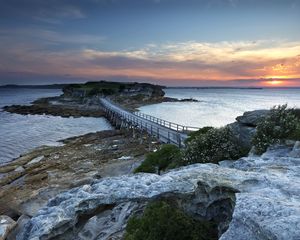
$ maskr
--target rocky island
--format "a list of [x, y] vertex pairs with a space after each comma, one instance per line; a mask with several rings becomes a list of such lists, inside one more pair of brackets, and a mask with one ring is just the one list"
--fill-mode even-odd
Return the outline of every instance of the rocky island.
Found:
[[117, 103], [130, 110], [135, 110], [139, 107], [151, 104], [166, 102], [198, 102], [194, 99], [179, 99], [167, 97], [164, 97], [165, 94], [162, 86], [144, 83], [125, 83], [101, 81], [99, 82], [88, 82], [84, 84], [78, 84], [62, 85], [62, 95], [57, 97], [42, 98], [35, 101], [30, 105], [17, 105], [5, 106], [3, 109], [8, 112], [21, 114], [25, 115], [30, 114], [44, 114], [56, 116], [69, 117], [71, 116], [76, 117], [84, 116], [85, 117], [99, 117], [104, 116], [104, 113], [99, 105], [99, 96], [108, 96]]
[[[17, 240], [42, 239], [124, 239], [128, 240], [147, 239], [190, 239], [260, 239], [299, 239], [300, 233], [300, 180], [299, 176], [300, 164], [300, 118], [299, 110], [289, 109], [285, 106], [279, 106], [269, 110], [259, 110], [245, 113], [237, 118], [235, 122], [222, 128], [206, 127], [191, 133], [186, 141], [184, 150], [171, 145], [158, 143], [156, 139], [134, 129], [119, 129], [88, 134], [64, 140], [64, 145], [56, 147], [40, 147], [0, 167], [0, 239]], [[64, 86], [62, 96], [38, 100], [29, 106], [5, 106], [6, 111], [24, 114], [49, 114], [67, 117], [92, 116], [97, 117], [105, 115], [98, 101], [98, 96], [107, 96], [127, 109], [133, 110], [143, 105], [165, 101], [162, 86], [135, 83], [125, 84], [104, 82], [92, 83]]]

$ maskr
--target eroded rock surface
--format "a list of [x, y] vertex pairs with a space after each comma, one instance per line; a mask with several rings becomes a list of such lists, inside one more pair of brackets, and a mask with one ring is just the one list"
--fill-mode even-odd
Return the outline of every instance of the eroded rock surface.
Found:
[[[84, 185], [102, 177], [115, 176], [131, 173], [140, 163], [144, 159], [144, 155], [152, 149], [156, 147], [154, 143], [149, 150], [149, 144], [146, 140], [141, 143], [141, 138], [133, 138], [130, 133], [114, 130], [110, 130], [66, 139], [63, 146], [47, 147], [39, 148], [9, 163], [0, 167], [0, 200], [0, 215], [7, 215], [15, 219], [18, 216], [24, 214], [30, 216], [34, 216], [40, 208], [46, 205], [49, 199], [54, 197], [59, 193], [75, 187]], [[130, 156], [130, 159], [124, 160], [123, 156]]]
[[[160, 176], [153, 174], [140, 174], [100, 179], [92, 183], [63, 192], [53, 199], [32, 218], [16, 239], [22, 240], [31, 239], [49, 239], [54, 237], [58, 239], [78, 225], [82, 216], [96, 212], [102, 209], [100, 217], [91, 218], [84, 225], [79, 234], [90, 233], [93, 239], [110, 239], [105, 234], [108, 229], [114, 229], [115, 221], [110, 225], [101, 225], [98, 229], [94, 229], [95, 223], [100, 222], [108, 216], [114, 212], [118, 212], [116, 233], [126, 225], [126, 217], [118, 217], [129, 212], [123, 209], [128, 209], [138, 202], [146, 202], [153, 199], [162, 198], [170, 198], [179, 202], [182, 208], [195, 219], [213, 219], [219, 222], [220, 239], [224, 240], [233, 239], [238, 240], [243, 239], [300, 239], [300, 155], [291, 157], [290, 153], [296, 149], [287, 147], [285, 153], [272, 149], [261, 157], [246, 157], [234, 162], [230, 161], [222, 161], [220, 165], [210, 164], [196, 164], [173, 170]], [[114, 208], [119, 207], [119, 212]]]
[[233, 133], [237, 138], [242, 147], [247, 148], [245, 149], [250, 149], [252, 145], [251, 141], [255, 133], [258, 122], [262, 119], [268, 114], [269, 110], [257, 110], [253, 111], [246, 112], [241, 116], [236, 117], [236, 122], [227, 125], [232, 131]]
[[0, 240], [5, 240], [9, 232], [15, 227], [16, 223], [14, 220], [9, 217], [4, 215], [0, 215]]

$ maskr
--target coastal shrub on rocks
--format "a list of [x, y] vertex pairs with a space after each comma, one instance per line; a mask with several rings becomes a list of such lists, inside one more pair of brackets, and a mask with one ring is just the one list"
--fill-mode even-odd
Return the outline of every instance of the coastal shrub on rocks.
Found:
[[200, 135], [205, 134], [210, 130], [214, 128], [213, 127], [207, 126], [202, 128], [201, 128], [197, 131], [191, 132], [188, 137], [185, 141], [186, 144], [188, 144], [188, 143], [193, 141], [193, 139], [194, 141], [196, 137]]
[[217, 163], [222, 160], [235, 160], [247, 154], [248, 150], [241, 147], [236, 138], [228, 126], [221, 128], [212, 128], [208, 129], [203, 133], [197, 135], [186, 143], [186, 148], [184, 156], [184, 161], [186, 165], [196, 163]]
[[256, 151], [259, 155], [266, 151], [269, 146], [273, 144], [277, 144], [287, 139], [294, 140], [300, 140], [300, 121], [296, 114], [298, 112], [293, 109], [288, 109], [286, 105], [280, 105], [272, 108], [267, 116], [258, 123], [255, 134], [252, 141]]
[[211, 240], [218, 239], [217, 227], [214, 222], [206, 221], [194, 221], [191, 217], [187, 216], [184, 212], [174, 207], [163, 201], [158, 201], [153, 203], [148, 204], [142, 216], [138, 217], [134, 216], [129, 219], [126, 229], [125, 240]]
[[151, 153], [147, 154], [146, 158], [139, 167], [135, 169], [135, 173], [139, 172], [156, 173], [160, 174], [160, 172], [180, 165], [181, 157], [181, 152], [179, 148], [173, 145], [169, 144], [164, 144], [158, 151]]

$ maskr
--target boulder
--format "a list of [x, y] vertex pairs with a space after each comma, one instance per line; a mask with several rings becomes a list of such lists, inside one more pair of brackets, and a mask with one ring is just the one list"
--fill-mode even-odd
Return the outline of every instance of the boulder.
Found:
[[144, 204], [140, 204], [135, 202], [127, 202], [119, 204], [110, 210], [107, 210], [89, 219], [78, 234], [77, 238], [81, 240], [102, 239], [121, 239], [124, 233], [126, 227], [127, 219], [134, 213], [143, 208]]
[[300, 158], [300, 141], [297, 141], [294, 146], [292, 150], [289, 155], [291, 157], [295, 157]]
[[245, 112], [242, 116], [238, 116], [236, 119], [237, 122], [243, 125], [244, 125], [252, 127], [256, 127], [259, 121], [265, 117], [268, 114], [269, 110], [253, 110], [255, 111], [251, 111]]
[[10, 231], [16, 226], [16, 222], [8, 216], [4, 215], [0, 215], [0, 240], [5, 240]]
[[231, 130], [236, 137], [242, 147], [246, 149], [251, 149], [252, 145], [251, 142], [256, 130], [256, 127], [259, 121], [265, 117], [268, 114], [269, 110], [257, 110], [253, 111], [246, 112], [241, 116], [236, 117], [236, 122], [227, 125]]
[[[173, 199], [187, 213], [195, 219], [201, 219], [214, 220], [218, 223], [220, 239], [225, 240], [253, 239], [257, 240], [274, 239], [299, 239], [300, 233], [300, 157], [290, 157], [291, 148], [286, 151], [278, 150], [280, 154], [274, 149], [263, 157], [255, 156], [242, 158], [236, 161], [225, 161], [218, 164], [196, 164], [172, 170], [162, 175], [144, 174], [127, 175], [96, 180], [92, 183], [63, 192], [55, 197], [32, 218], [17, 237], [18, 240], [37, 239], [61, 239], [82, 224], [82, 220], [89, 216], [89, 220], [84, 223], [78, 234], [83, 240], [89, 236], [93, 239], [110, 239], [109, 236], [118, 236], [126, 224], [128, 214], [138, 207], [137, 203], [145, 203], [154, 199]], [[97, 229], [97, 223], [101, 223]]]
[[25, 170], [22, 166], [18, 166], [15, 170], [15, 172], [24, 172]]
[[233, 134], [237, 139], [241, 147], [242, 146], [244, 148], [249, 149], [252, 147], [252, 143], [251, 142], [256, 130], [255, 127], [251, 127], [243, 125], [237, 122], [235, 122], [231, 124], [226, 125], [229, 127]]
[[23, 229], [30, 219], [30, 217], [25, 215], [21, 215], [18, 219], [16, 223], [16, 225], [12, 230], [7, 236], [7, 240], [15, 240], [18, 233]]
[[30, 166], [29, 165], [37, 163], [44, 159], [44, 156], [39, 156], [37, 157], [36, 157], [26, 164], [26, 166]]

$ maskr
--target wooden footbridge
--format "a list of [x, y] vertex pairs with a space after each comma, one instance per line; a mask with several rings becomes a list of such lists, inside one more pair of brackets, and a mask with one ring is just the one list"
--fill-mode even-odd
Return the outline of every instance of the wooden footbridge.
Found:
[[109, 120], [115, 125], [122, 127], [133, 128], [141, 130], [146, 132], [150, 135], [157, 138], [160, 141], [164, 143], [168, 143], [176, 145], [179, 147], [184, 147], [184, 141], [188, 136], [189, 132], [198, 130], [198, 128], [185, 126], [154, 117], [150, 115], [145, 114], [138, 112], [130, 112], [126, 110], [114, 103], [110, 100], [106, 98], [100, 98], [100, 101]]

